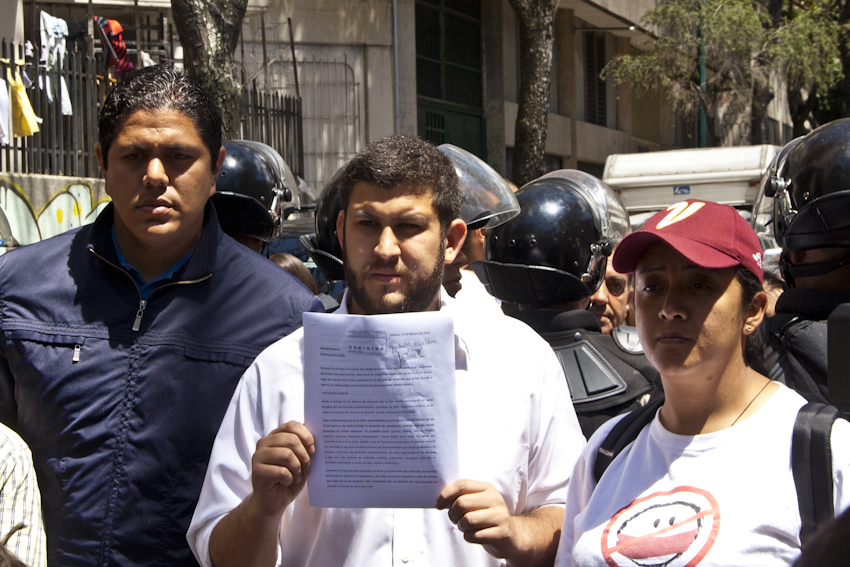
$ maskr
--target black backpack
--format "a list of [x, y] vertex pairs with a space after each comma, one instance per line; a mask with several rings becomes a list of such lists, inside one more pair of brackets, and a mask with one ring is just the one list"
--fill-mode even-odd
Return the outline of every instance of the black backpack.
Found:
[[[805, 542], [820, 524], [834, 517], [832, 459], [830, 438], [833, 424], [840, 414], [835, 407], [811, 401], [800, 409], [795, 422], [792, 438], [792, 469], [798, 497], [800, 517], [802, 522], [800, 536], [801, 542]], [[598, 483], [607, 468], [620, 452], [635, 439], [643, 428], [651, 422], [664, 401], [662, 397], [628, 414], [615, 425], [598, 448], [593, 471], [594, 480]]]

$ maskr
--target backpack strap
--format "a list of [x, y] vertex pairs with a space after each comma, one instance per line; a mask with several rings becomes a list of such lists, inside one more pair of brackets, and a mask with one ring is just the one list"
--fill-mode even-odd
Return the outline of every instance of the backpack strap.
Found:
[[812, 534], [818, 525], [834, 517], [833, 480], [832, 469], [831, 436], [832, 427], [839, 414], [837, 409], [831, 406], [811, 401], [801, 408], [797, 416], [793, 431], [791, 456], [793, 474], [797, 493], [801, 523], [800, 539], [803, 544]]
[[598, 483], [607, 468], [620, 452], [635, 439], [644, 427], [651, 422], [664, 401], [664, 396], [660, 395], [657, 399], [642, 407], [631, 412], [624, 417], [613, 427], [597, 450], [593, 473], [595, 481]]

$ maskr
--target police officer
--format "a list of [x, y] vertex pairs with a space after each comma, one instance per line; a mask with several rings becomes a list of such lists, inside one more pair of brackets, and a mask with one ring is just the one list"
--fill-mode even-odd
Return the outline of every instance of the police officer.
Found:
[[776, 315], [766, 320], [766, 363], [771, 377], [783, 381], [811, 401], [827, 402], [827, 318], [839, 304], [850, 302], [850, 119], [841, 119], [819, 127], [804, 137], [791, 142], [778, 157], [775, 171], [769, 169], [762, 184], [765, 195], [774, 198], [773, 224], [775, 237], [782, 249], [779, 265], [787, 287], [775, 304]]
[[598, 319], [586, 309], [591, 295], [599, 288], [605, 276], [607, 260], [614, 247], [628, 231], [628, 215], [616, 194], [598, 179], [581, 171], [561, 170], [544, 176], [524, 186], [516, 195], [521, 207], [520, 215], [488, 232], [485, 248], [486, 261], [471, 264], [496, 297], [517, 307], [509, 313], [528, 324], [547, 340], [561, 361], [583, 433], [588, 436], [609, 418], [644, 404], [658, 382], [658, 372], [646, 361], [634, 327], [619, 326], [609, 335], [602, 334]]
[[223, 232], [258, 253], [263, 253], [266, 244], [280, 236], [281, 222], [285, 215], [285, 208], [288, 203], [291, 207], [296, 187], [294, 177], [282, 158], [274, 149], [264, 143], [240, 140], [222, 142], [227, 153], [216, 186], [216, 191], [211, 199], [215, 207]]
[[317, 200], [315, 212], [315, 233], [301, 235], [300, 240], [302, 245], [321, 273], [329, 281], [340, 281], [345, 279], [342, 257], [342, 250], [336, 234], [336, 220], [341, 208], [339, 197], [342, 175], [346, 166], [343, 166], [327, 181]]
[[449, 157], [460, 181], [462, 198], [460, 216], [467, 225], [467, 235], [460, 253], [454, 262], [446, 266], [444, 273], [443, 286], [450, 295], [464, 301], [473, 302], [485, 309], [498, 310], [498, 303], [485, 289], [473, 271], [467, 268], [469, 263], [484, 259], [484, 247], [485, 231], [493, 228], [520, 214], [520, 207], [508, 182], [480, 158], [462, 149], [450, 144], [442, 144], [437, 148]]

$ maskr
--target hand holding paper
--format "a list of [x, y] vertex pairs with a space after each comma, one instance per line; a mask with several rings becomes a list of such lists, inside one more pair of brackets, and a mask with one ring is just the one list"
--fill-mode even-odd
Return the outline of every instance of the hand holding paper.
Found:
[[559, 539], [554, 537], [563, 521], [563, 508], [552, 506], [543, 507], [521, 515], [511, 515], [502, 496], [492, 484], [473, 480], [462, 479], [452, 483], [442, 490], [435, 505], [439, 509], [448, 509], [449, 519], [462, 531], [467, 542], [481, 544], [490, 555], [507, 560], [509, 566], [520, 565], [524, 566], [551, 565]]
[[291, 421], [280, 426], [258, 442], [256, 450], [252, 458], [252, 481], [255, 503], [260, 513], [265, 516], [279, 516], [301, 491], [306, 484], [306, 479], [310, 471], [310, 455], [315, 452], [314, 441], [311, 432], [301, 423]]
[[512, 541], [513, 517], [508, 510], [503, 497], [491, 484], [474, 480], [462, 479], [452, 483], [442, 490], [436, 502], [437, 509], [448, 509], [449, 518], [464, 534], [464, 539], [468, 542], [491, 546], [496, 549], [487, 549], [491, 554], [498, 557], [505, 557], [498, 553], [498, 549], [507, 545]]

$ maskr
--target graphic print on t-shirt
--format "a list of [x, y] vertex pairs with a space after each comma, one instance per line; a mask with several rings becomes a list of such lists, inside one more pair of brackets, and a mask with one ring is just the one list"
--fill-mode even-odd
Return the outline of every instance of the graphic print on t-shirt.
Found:
[[716, 540], [720, 525], [720, 513], [717, 501], [708, 491], [688, 486], [681, 486], [669, 491], [654, 493], [637, 499], [614, 515], [602, 532], [601, 550], [606, 562], [612, 567], [693, 567], [699, 564]]

